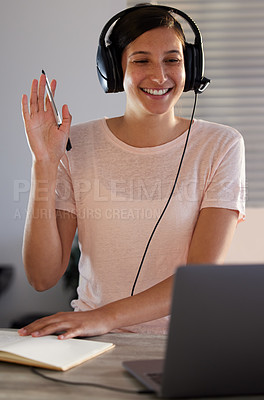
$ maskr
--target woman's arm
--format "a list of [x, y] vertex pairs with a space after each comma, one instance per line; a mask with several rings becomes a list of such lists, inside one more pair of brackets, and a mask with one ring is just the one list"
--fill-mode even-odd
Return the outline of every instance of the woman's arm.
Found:
[[196, 264], [207, 263], [220, 264], [224, 262], [228, 250], [232, 241], [238, 221], [239, 213], [237, 210], [233, 210], [221, 208], [203, 208], [200, 212], [193, 235], [188, 255], [187, 264]]
[[[59, 129], [55, 120], [50, 102], [47, 100], [45, 108], [44, 103], [46, 77], [41, 75], [40, 81], [33, 80], [31, 89], [29, 110], [27, 95], [22, 96], [22, 110], [27, 138], [32, 154], [32, 165], [31, 188], [24, 234], [23, 249], [23, 260], [29, 282], [38, 290], [45, 290], [55, 285], [62, 275], [67, 265], [70, 254], [72, 242], [76, 228], [76, 220], [71, 213], [56, 215], [55, 204], [55, 188], [57, 171], [60, 160], [64, 154], [71, 124], [71, 118], [67, 106], [64, 106], [62, 112], [63, 120]], [[56, 82], [52, 80], [51, 85], [53, 95], [55, 91]]]
[[[73, 312], [59, 313], [52, 316], [41, 319], [20, 330], [20, 334], [25, 335], [41, 336], [61, 331], [66, 332], [58, 338], [63, 339], [78, 336], [90, 336], [103, 334], [115, 329], [137, 324], [160, 318], [169, 314], [170, 310], [172, 294], [173, 275], [153, 287], [133, 296], [113, 302], [98, 309], [85, 312]], [[222, 263], [232, 239], [237, 224], [238, 216], [238, 211], [216, 208], [206, 208], [201, 211], [195, 228], [191, 243], [187, 262], [195, 264], [198, 263]]]

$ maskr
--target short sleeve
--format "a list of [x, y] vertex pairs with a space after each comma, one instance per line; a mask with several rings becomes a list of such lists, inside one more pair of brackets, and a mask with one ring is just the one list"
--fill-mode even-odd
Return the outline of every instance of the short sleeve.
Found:
[[245, 186], [246, 188], [245, 179], [245, 152], [244, 141], [240, 133], [236, 139], [226, 146], [222, 154], [217, 157], [214, 163], [202, 203], [201, 208], [214, 207], [238, 210], [240, 214], [239, 219], [240, 221], [244, 219], [245, 215], [245, 203], [246, 193]]
[[66, 154], [62, 158], [59, 164], [58, 168], [56, 186], [55, 192], [56, 196], [56, 209], [70, 212], [76, 215], [77, 214], [76, 209], [76, 204], [74, 196], [74, 192], [71, 177], [69, 165], [69, 161]]

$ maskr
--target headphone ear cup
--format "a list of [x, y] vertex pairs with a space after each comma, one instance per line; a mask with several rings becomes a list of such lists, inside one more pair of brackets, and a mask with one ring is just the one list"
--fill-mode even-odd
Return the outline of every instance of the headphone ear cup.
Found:
[[185, 44], [184, 55], [185, 72], [186, 76], [184, 90], [184, 92], [186, 92], [194, 89], [194, 83], [196, 78], [196, 74], [195, 59], [196, 59], [195, 54], [195, 50], [194, 45], [190, 44], [186, 42]]
[[116, 92], [120, 92], [124, 91], [123, 84], [123, 72], [121, 62], [121, 56], [118, 56], [115, 47], [111, 44], [112, 45], [108, 46], [109, 58], [111, 58], [112, 74], [112, 79], [113, 83], [112, 88], [112, 93]]
[[106, 46], [99, 45], [98, 47], [96, 59], [97, 68], [97, 72], [100, 83], [105, 93], [111, 92], [113, 88], [113, 75], [112, 73], [113, 69], [111, 63], [111, 58], [109, 58], [108, 50]]
[[203, 54], [200, 48], [193, 44], [185, 43], [184, 56], [186, 78], [184, 90], [186, 92], [190, 90], [194, 90], [195, 92], [202, 93], [211, 81], [207, 78], [203, 78]]
[[118, 61], [114, 47], [111, 45], [107, 46], [103, 45], [99, 45], [97, 52], [97, 72], [100, 83], [105, 93], [112, 93], [116, 92], [123, 91], [123, 74], [119, 67], [120, 61]]

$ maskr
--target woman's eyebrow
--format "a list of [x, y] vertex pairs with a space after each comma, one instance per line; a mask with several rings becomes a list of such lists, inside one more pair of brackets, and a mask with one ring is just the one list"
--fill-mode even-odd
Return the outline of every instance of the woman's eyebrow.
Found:
[[[152, 52], [144, 51], [136, 51], [129, 55], [129, 57], [131, 57], [137, 55], [150, 55], [151, 53]], [[175, 53], [181, 55], [181, 54], [180, 50], [176, 49], [171, 49], [173, 50], [166, 51], [165, 54], [173, 54]]]
[[181, 55], [181, 54], [180, 50], [174, 49], [172, 50], [170, 50], [164, 53], [168, 54], [172, 54], [175, 53]]
[[144, 55], [149, 55], [152, 53], [145, 51], [136, 51], [129, 55], [129, 57], [131, 57], [137, 55], [143, 54]]

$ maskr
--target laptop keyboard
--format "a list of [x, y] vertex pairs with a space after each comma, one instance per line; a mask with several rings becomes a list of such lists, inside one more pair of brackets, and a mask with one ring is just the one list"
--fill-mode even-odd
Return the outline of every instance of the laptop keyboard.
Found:
[[146, 375], [150, 378], [156, 383], [160, 385], [162, 384], [162, 380], [163, 374], [161, 373], [149, 373]]

